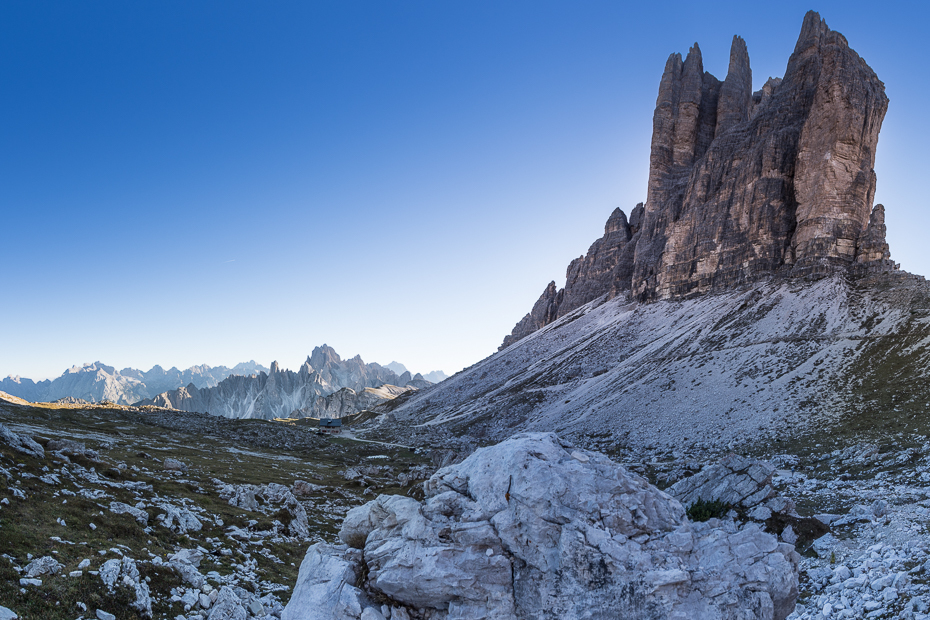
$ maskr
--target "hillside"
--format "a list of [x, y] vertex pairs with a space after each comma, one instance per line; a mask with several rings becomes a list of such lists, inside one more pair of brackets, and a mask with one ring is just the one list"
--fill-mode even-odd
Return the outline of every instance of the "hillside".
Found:
[[[930, 288], [924, 280], [899, 273], [861, 279], [838, 275], [816, 279], [774, 279], [692, 299], [642, 303], [619, 297], [591, 302], [392, 410], [400, 434], [437, 427], [485, 441], [497, 441], [519, 430], [552, 430], [569, 436], [601, 438], [605, 444], [711, 449], [754, 443], [765, 444], [838, 425], [833, 431], [850, 433], [887, 424], [904, 429], [914, 416], [922, 416], [930, 395]], [[377, 432], [389, 432], [387, 422]]]

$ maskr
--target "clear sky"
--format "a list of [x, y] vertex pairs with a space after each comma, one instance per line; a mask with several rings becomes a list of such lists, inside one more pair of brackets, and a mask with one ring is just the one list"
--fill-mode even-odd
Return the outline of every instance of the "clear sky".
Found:
[[908, 271], [930, 276], [930, 212], [927, 208], [928, 79], [925, 29], [930, 13], [923, 3], [807, 2], [730, 3], [485, 1], [120, 2], [4, 2], [0, 12], [0, 376], [55, 377], [69, 366], [97, 360], [121, 367], [229, 365], [252, 359], [296, 369], [316, 344], [328, 343], [342, 355], [383, 363], [398, 360], [414, 371], [457, 371], [492, 353], [552, 279], [562, 286], [566, 266], [599, 236], [613, 207], [629, 210], [645, 198], [651, 121], [659, 79], [668, 55], [700, 42], [706, 70], [725, 78], [730, 40], [735, 33], [747, 39], [756, 89], [770, 76], [782, 76], [807, 9], [814, 8], [867, 60], [884, 82], [891, 102], [879, 143], [877, 201], [885, 203], [892, 255]]

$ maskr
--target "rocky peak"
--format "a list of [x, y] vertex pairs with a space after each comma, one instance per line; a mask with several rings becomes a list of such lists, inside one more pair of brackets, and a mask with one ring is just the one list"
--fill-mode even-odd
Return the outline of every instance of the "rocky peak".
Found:
[[614, 209], [611, 215], [608, 219], [605, 225], [605, 235], [608, 235], [612, 233], [621, 232], [625, 235], [629, 235], [629, 225], [625, 214], [619, 207]]
[[752, 75], [747, 47], [743, 38], [734, 35], [731, 47], [728, 73], [721, 87], [717, 107], [717, 115], [715, 133], [715, 137], [720, 135], [732, 127], [748, 120], [750, 114], [752, 102]]
[[321, 370], [329, 364], [337, 364], [341, 362], [341, 358], [332, 347], [325, 344], [314, 348], [308, 361], [314, 369]]
[[737, 35], [732, 40], [728, 73], [724, 82], [704, 71], [700, 47], [695, 43], [684, 60], [675, 52], [668, 57], [660, 82], [653, 122], [647, 201], [632, 211], [628, 222], [620, 209], [610, 214], [603, 237], [569, 265], [564, 290], [550, 283], [532, 310], [505, 340], [502, 348], [595, 299], [623, 294], [640, 301], [681, 298], [726, 289], [772, 275], [801, 276], [847, 269], [857, 273], [894, 269], [884, 235], [884, 209], [872, 209], [876, 180], [873, 168], [879, 132], [888, 103], [882, 82], [839, 33], [831, 31], [816, 12], [806, 14], [795, 49], [788, 62], [784, 78], [769, 78], [761, 90], [752, 94], [752, 75], [746, 42]]

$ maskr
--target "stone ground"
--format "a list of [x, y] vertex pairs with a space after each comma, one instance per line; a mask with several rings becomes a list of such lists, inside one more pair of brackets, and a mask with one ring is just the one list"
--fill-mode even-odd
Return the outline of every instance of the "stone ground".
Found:
[[[345, 513], [382, 493], [417, 495], [418, 484], [439, 466], [462, 459], [475, 446], [444, 440], [432, 454], [391, 446], [317, 436], [301, 424], [223, 420], [173, 412], [112, 407], [37, 407], [0, 402], [0, 424], [19, 436], [34, 437], [45, 456], [21, 453], [0, 440], [0, 602], [23, 618], [86, 619], [109, 613], [120, 619], [142, 618], [150, 604], [153, 618], [224, 618], [224, 609], [241, 609], [246, 617], [276, 617], [288, 600], [306, 549], [316, 541], [334, 542]], [[772, 445], [767, 442], [729, 446], [737, 453], [770, 461], [777, 468], [773, 483], [779, 494], [796, 502], [799, 515], [817, 518], [829, 526], [829, 535], [817, 539], [798, 531], [797, 550], [802, 555], [801, 590], [793, 620], [831, 618], [930, 618], [930, 436], [918, 418], [889, 415], [866, 431], [839, 428]], [[721, 455], [664, 448], [642, 449], [616, 448], [593, 436], [575, 444], [601, 450], [662, 488], [697, 472]], [[306, 517], [306, 533], [297, 532], [299, 512], [283, 495], [294, 494]], [[769, 522], [770, 531], [790, 539], [783, 522]]]
[[302, 557], [311, 543], [334, 538], [346, 511], [382, 493], [404, 495], [433, 471], [426, 458], [407, 449], [318, 436], [307, 428], [262, 421], [235, 421], [154, 409], [140, 410], [113, 406], [73, 407], [29, 406], [0, 401], [0, 422], [10, 434], [34, 438], [42, 457], [21, 444], [19, 452], [0, 438], [0, 604], [25, 619], [132, 618], [234, 618], [279, 616], [290, 595]]

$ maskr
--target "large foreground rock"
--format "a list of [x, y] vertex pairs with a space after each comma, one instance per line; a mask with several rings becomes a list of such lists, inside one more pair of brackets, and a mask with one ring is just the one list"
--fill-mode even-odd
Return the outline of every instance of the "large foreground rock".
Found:
[[399, 496], [383, 496], [349, 512], [339, 535], [347, 546], [313, 545], [303, 562], [293, 595], [282, 620], [384, 618], [389, 607], [391, 618], [472, 619], [482, 618], [741, 619], [783, 619], [795, 608], [798, 554], [752, 524], [741, 529], [731, 522], [689, 523], [679, 502], [600, 454], [570, 448], [551, 433], [521, 434], [495, 446], [479, 450], [463, 462], [440, 470], [425, 484], [426, 502]]

